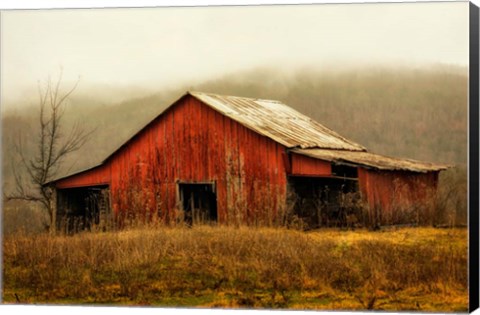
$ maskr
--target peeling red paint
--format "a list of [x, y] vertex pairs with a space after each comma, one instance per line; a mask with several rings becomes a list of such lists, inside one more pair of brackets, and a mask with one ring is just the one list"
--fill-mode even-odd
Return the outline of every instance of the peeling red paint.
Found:
[[331, 163], [326, 161], [324, 161], [293, 153], [292, 154], [291, 162], [292, 164], [292, 172], [291, 170], [292, 175], [301, 176], [331, 176], [332, 172]]
[[359, 187], [363, 198], [367, 203], [372, 212], [376, 209], [381, 209], [378, 220], [383, 224], [390, 224], [399, 222], [399, 217], [406, 208], [412, 210], [417, 205], [428, 206], [429, 198], [433, 197], [436, 191], [438, 180], [438, 172], [420, 173], [414, 173], [402, 171], [377, 171], [358, 168]]
[[[367, 169], [368, 165], [382, 167], [396, 166], [400, 160], [383, 157], [365, 152], [355, 152], [325, 149], [295, 149], [299, 154], [287, 150], [286, 146], [277, 142], [271, 137], [259, 133], [204, 104], [200, 98], [186, 94], [112, 154], [101, 165], [80, 173], [55, 181], [56, 189], [104, 185], [109, 185], [111, 206], [115, 214], [120, 217], [135, 214], [158, 214], [166, 221], [175, 219], [179, 207], [178, 183], [215, 183], [218, 222], [240, 222], [253, 224], [267, 222], [286, 206], [287, 176], [332, 177], [332, 165], [340, 156], [357, 166], [360, 192], [371, 209], [382, 208], [382, 220], [386, 223], [394, 223], [398, 205], [410, 205], [426, 201], [430, 193], [435, 191], [438, 179], [438, 171], [444, 167], [404, 160], [402, 163], [410, 167], [420, 167], [425, 173], [392, 170], [384, 171]], [[289, 141], [296, 141], [295, 135], [289, 135]]]
[[56, 183], [56, 188], [63, 188], [103, 184], [110, 185], [111, 201], [115, 214], [134, 211], [158, 211], [166, 220], [174, 218], [177, 199], [176, 182], [216, 182], [217, 206], [219, 222], [225, 222], [232, 216], [240, 217], [244, 221], [261, 220], [260, 216], [266, 213], [275, 213], [285, 202], [287, 177], [282, 157], [286, 148], [263, 136], [259, 135], [227, 117], [218, 113], [191, 96], [186, 96], [155, 120], [118, 151], [104, 164], [88, 171], [61, 180]]

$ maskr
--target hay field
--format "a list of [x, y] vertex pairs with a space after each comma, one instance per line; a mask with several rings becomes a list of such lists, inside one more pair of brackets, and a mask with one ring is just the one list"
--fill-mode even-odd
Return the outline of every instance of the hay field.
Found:
[[266, 228], [197, 226], [193, 228], [171, 227], [145, 227], [117, 232], [80, 234], [72, 236], [28, 235], [14, 234], [4, 237], [4, 285], [3, 300], [7, 303], [38, 303], [172, 306], [204, 307], [305, 309], [333, 310], [356, 309], [442, 311], [467, 311], [468, 300], [467, 271], [467, 229], [396, 228], [375, 232], [360, 230], [353, 231], [327, 230], [304, 232], [294, 230]]

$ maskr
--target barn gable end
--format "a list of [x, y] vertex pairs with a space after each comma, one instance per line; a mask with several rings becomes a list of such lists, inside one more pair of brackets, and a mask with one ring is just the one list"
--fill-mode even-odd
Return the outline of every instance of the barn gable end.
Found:
[[140, 214], [145, 216], [156, 215], [167, 221], [177, 220], [181, 206], [179, 185], [202, 183], [210, 183], [214, 185], [217, 205], [217, 217], [219, 222], [238, 220], [249, 222], [271, 220], [280, 207], [285, 204], [286, 188], [286, 175], [284, 161], [285, 147], [266, 137], [258, 134], [207, 106], [194, 97], [187, 96], [182, 98], [108, 158], [103, 164], [92, 169], [57, 181], [56, 186], [60, 193], [68, 193], [68, 188], [98, 185], [99, 182], [108, 184], [111, 196], [111, 207], [116, 216], [125, 220]]

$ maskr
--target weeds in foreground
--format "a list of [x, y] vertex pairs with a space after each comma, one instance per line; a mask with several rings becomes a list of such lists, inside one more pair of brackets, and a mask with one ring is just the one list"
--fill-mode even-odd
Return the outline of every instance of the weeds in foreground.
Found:
[[139, 305], [275, 308], [416, 310], [458, 311], [467, 309], [467, 256], [466, 229], [407, 228], [381, 232], [324, 230], [306, 233], [293, 230], [260, 228], [199, 226], [191, 228], [153, 228], [132, 229], [114, 233], [85, 233], [72, 236], [26, 235], [11, 235], [4, 239], [4, 301], [14, 303], [93, 303]]

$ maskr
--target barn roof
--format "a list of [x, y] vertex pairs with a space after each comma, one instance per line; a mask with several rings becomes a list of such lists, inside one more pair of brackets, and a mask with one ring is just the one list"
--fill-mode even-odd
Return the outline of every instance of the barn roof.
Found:
[[291, 151], [300, 154], [314, 158], [332, 162], [339, 164], [343, 164], [354, 165], [381, 170], [394, 170], [418, 172], [426, 173], [427, 172], [444, 170], [452, 166], [449, 165], [429, 163], [403, 158], [395, 158], [367, 152], [332, 150], [318, 149], [295, 149]]
[[279, 101], [232, 96], [228, 96], [208, 93], [188, 91], [175, 102], [168, 106], [148, 124], [142, 128], [105, 158], [101, 165], [109, 159], [118, 151], [127, 144], [165, 112], [176, 104], [185, 97], [189, 95], [199, 100], [204, 104], [248, 128], [277, 142], [288, 148], [318, 148], [357, 151], [367, 151], [364, 147], [339, 135], [335, 132]]
[[367, 152], [365, 147], [345, 138], [328, 128], [279, 101], [223, 95], [189, 91], [172, 104], [164, 109], [157, 117], [133, 135], [110, 154], [100, 163], [86, 169], [53, 179], [50, 183], [94, 169], [102, 165], [137, 136], [158, 117], [185, 97], [189, 95], [199, 100], [206, 105], [246, 127], [283, 145], [291, 151], [314, 158], [340, 163], [348, 163], [383, 170], [404, 170], [416, 172], [425, 172], [442, 170], [450, 167], [446, 165], [428, 163], [405, 159], [392, 158]]
[[207, 105], [226, 116], [250, 129], [275, 141], [289, 148], [299, 147], [300, 148], [318, 148], [344, 150], [359, 151], [365, 151], [364, 147], [352, 141], [345, 138], [328, 128], [279, 101], [248, 98], [232, 96], [227, 96], [197, 92], [188, 92], [188, 93]]

